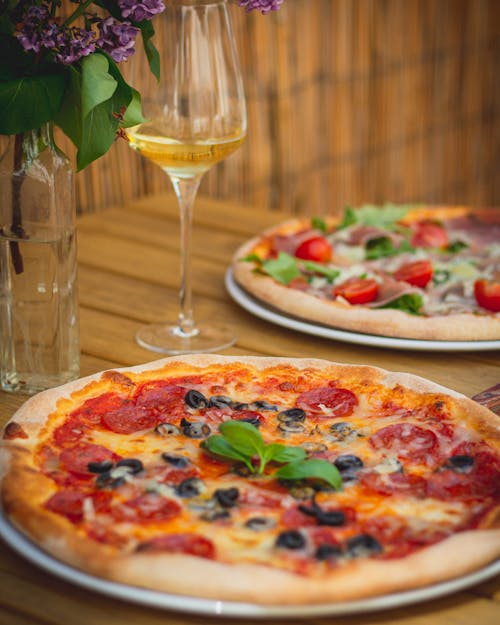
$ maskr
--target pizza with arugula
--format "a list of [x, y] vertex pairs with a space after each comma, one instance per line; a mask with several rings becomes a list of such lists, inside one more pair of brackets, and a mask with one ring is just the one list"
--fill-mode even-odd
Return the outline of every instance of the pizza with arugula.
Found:
[[304, 218], [293, 219], [274, 227], [243, 245], [235, 254], [232, 269], [236, 281], [252, 295], [285, 313], [328, 326], [370, 334], [430, 340], [460, 340], [473, 341], [500, 339], [500, 209], [468, 209], [464, 207], [416, 207], [386, 205], [381, 207], [365, 206], [355, 210], [348, 208], [342, 217]]

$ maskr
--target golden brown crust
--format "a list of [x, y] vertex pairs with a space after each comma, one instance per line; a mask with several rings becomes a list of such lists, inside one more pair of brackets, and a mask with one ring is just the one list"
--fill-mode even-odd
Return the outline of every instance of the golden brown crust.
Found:
[[[288, 314], [313, 322], [340, 329], [383, 336], [424, 340], [459, 341], [483, 341], [500, 339], [500, 315], [464, 313], [443, 316], [421, 317], [393, 309], [374, 309], [359, 305], [351, 305], [347, 302], [324, 300], [313, 295], [281, 284], [269, 276], [255, 272], [253, 264], [240, 260], [252, 253], [266, 252], [267, 241], [274, 235], [294, 234], [310, 226], [310, 220], [306, 218], [297, 218], [285, 222], [267, 230], [261, 235], [255, 237], [241, 246], [234, 255], [232, 265], [233, 275], [237, 282], [251, 294], [269, 305]], [[421, 219], [441, 219], [459, 217], [471, 211], [465, 207], [424, 207], [411, 210], [403, 221], [408, 224]], [[483, 218], [498, 219], [499, 210], [495, 209], [475, 209], [475, 213]], [[328, 226], [333, 226], [338, 220], [334, 218], [328, 218]]]
[[5, 511], [14, 524], [50, 554], [87, 572], [115, 581], [168, 592], [229, 601], [243, 601], [261, 604], [306, 604], [345, 601], [416, 588], [461, 576], [488, 564], [500, 556], [500, 532], [497, 519], [492, 512], [488, 527], [474, 531], [462, 532], [403, 558], [391, 560], [355, 560], [325, 572], [320, 579], [253, 564], [229, 564], [182, 554], [148, 553], [123, 553], [111, 546], [89, 540], [64, 518], [45, 509], [42, 504], [57, 488], [53, 481], [38, 472], [33, 462], [33, 451], [52, 411], [65, 405], [69, 397], [87, 398], [115, 388], [125, 390], [136, 384], [164, 375], [173, 377], [191, 374], [201, 367], [205, 373], [235, 370], [264, 371], [287, 379], [287, 373], [293, 367], [319, 379], [341, 379], [354, 385], [381, 384], [402, 393], [434, 394], [438, 397], [447, 397], [461, 413], [461, 419], [499, 449], [499, 421], [492, 412], [460, 394], [412, 374], [389, 372], [372, 366], [340, 364], [316, 359], [297, 359], [196, 355], [169, 358], [135, 367], [95, 375], [43, 393], [29, 400], [9, 421], [18, 424], [30, 435], [25, 439], [4, 440], [0, 460], [2, 475], [2, 498]]

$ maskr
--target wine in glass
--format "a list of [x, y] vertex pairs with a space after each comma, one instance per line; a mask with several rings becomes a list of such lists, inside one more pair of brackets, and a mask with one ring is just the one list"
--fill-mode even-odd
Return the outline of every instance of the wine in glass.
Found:
[[235, 151], [246, 137], [246, 110], [241, 76], [227, 8], [226, 0], [169, 0], [165, 13], [155, 19], [155, 42], [160, 53], [161, 75], [159, 84], [153, 79], [147, 84], [146, 65], [138, 59], [130, 61], [135, 64], [131, 71], [141, 71], [143, 110], [146, 122], [126, 130], [130, 146], [161, 167], [171, 180], [180, 207], [180, 308], [177, 321], [171, 325], [153, 324], [140, 328], [136, 336], [139, 345], [154, 351], [171, 354], [213, 352], [230, 346], [235, 340], [231, 332], [224, 324], [213, 319], [204, 323], [195, 323], [192, 306], [191, 253], [192, 209], [200, 182], [205, 172]]

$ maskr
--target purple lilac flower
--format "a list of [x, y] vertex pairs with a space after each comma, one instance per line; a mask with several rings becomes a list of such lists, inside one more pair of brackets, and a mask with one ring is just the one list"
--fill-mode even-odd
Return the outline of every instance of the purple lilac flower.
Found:
[[140, 22], [144, 20], [151, 20], [153, 16], [164, 11], [165, 6], [162, 0], [144, 0], [140, 1], [134, 0], [118, 0], [118, 4], [121, 10], [121, 13], [124, 18], [129, 18], [136, 22]]
[[97, 23], [100, 32], [100, 36], [96, 45], [109, 54], [115, 62], [120, 62], [126, 59], [134, 53], [135, 39], [140, 30], [127, 21], [121, 22], [112, 17], [109, 17]]
[[260, 10], [262, 14], [266, 14], [273, 10], [278, 10], [282, 4], [284, 0], [239, 0], [239, 5], [245, 8], [247, 12], [254, 10]]
[[83, 57], [93, 53], [96, 47], [94, 32], [75, 27], [71, 28], [66, 28], [61, 30], [57, 38], [57, 44], [55, 47], [55, 60], [66, 65], [72, 64]]
[[56, 40], [59, 29], [55, 23], [49, 21], [49, 8], [45, 5], [39, 6], [30, 6], [25, 15], [20, 33], [17, 36], [19, 42], [25, 51], [31, 51], [38, 54], [43, 48], [50, 49], [56, 45]]

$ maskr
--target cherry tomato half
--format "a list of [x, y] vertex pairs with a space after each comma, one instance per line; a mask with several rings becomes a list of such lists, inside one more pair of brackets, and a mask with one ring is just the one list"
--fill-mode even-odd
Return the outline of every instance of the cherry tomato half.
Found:
[[474, 285], [474, 292], [477, 303], [482, 307], [493, 312], [500, 312], [500, 282], [489, 281], [484, 279], [482, 280], [477, 280]]
[[372, 279], [355, 278], [351, 278], [334, 288], [333, 292], [334, 296], [341, 296], [352, 304], [365, 304], [371, 302], [377, 297], [378, 291], [378, 285], [376, 281]]
[[309, 260], [319, 262], [327, 262], [331, 260], [332, 256], [332, 249], [330, 244], [327, 239], [321, 236], [315, 236], [304, 241], [299, 245], [295, 251], [295, 256], [304, 260]]
[[435, 222], [426, 220], [426, 221], [417, 222], [414, 227], [414, 232], [410, 242], [413, 247], [436, 248], [445, 248], [449, 243], [448, 235], [445, 229], [439, 224]]
[[394, 274], [394, 276], [397, 280], [404, 281], [412, 285], [423, 288], [426, 286], [431, 279], [433, 274], [433, 268], [431, 262], [428, 260], [424, 260], [403, 264]]

